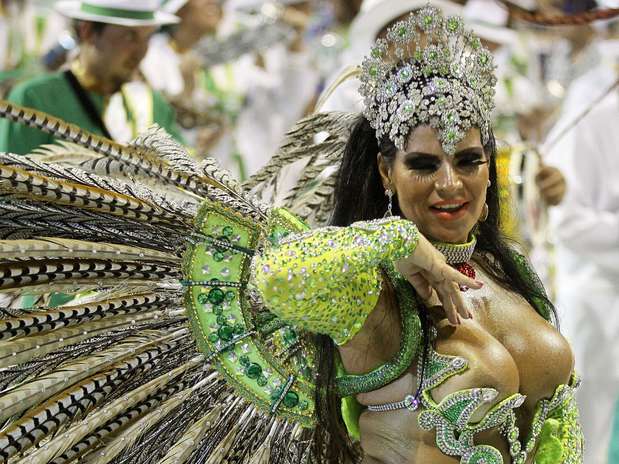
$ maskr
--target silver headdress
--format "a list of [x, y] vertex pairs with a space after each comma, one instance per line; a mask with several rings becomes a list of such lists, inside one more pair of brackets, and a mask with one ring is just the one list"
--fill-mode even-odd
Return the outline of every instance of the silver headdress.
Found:
[[484, 143], [488, 141], [490, 134], [490, 118], [494, 105], [494, 88], [496, 81], [492, 54], [482, 46], [480, 39], [469, 30], [465, 30], [462, 17], [444, 17], [440, 10], [429, 5], [389, 28], [385, 39], [379, 39], [362, 64], [361, 86], [360, 91], [365, 100], [364, 114], [375, 130], [379, 141], [387, 136], [400, 149], [404, 149], [408, 135], [415, 126], [427, 124], [437, 130], [442, 146], [446, 153], [453, 154], [457, 145], [471, 127], [479, 127]]

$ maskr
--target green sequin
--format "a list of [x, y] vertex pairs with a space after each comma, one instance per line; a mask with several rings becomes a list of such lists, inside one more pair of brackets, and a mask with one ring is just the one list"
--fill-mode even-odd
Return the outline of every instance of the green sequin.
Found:
[[255, 363], [250, 363], [247, 367], [245, 371], [246, 374], [249, 378], [254, 379], [258, 379], [262, 374], [262, 370], [261, 366]]
[[289, 329], [287, 330], [286, 330], [283, 337], [285, 342], [289, 344], [290, 344], [294, 343], [297, 339], [297, 335], [295, 331], [290, 329]]
[[232, 340], [234, 334], [233, 333], [233, 328], [229, 326], [222, 326], [217, 332], [218, 335], [220, 339], [224, 341], [228, 341]]
[[[213, 305], [213, 312], [218, 316], [222, 314], [223, 314], [224, 310], [223, 311], [223, 306], [219, 305], [215, 305], [214, 307]], [[205, 294], [205, 301], [208, 301], [208, 298]]]
[[292, 408], [297, 406], [299, 402], [299, 397], [297, 393], [290, 391], [284, 396], [283, 403], [287, 408]]
[[208, 300], [211, 304], [216, 305], [220, 304], [224, 301], [225, 297], [224, 291], [219, 288], [214, 288], [209, 291], [208, 298]]
[[447, 26], [449, 30], [449, 31], [454, 32], [458, 30], [460, 25], [460, 23], [458, 19], [456, 18], [449, 18], [447, 21]]

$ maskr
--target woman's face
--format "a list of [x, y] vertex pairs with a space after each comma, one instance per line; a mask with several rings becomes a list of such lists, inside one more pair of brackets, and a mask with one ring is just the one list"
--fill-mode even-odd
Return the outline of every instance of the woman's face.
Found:
[[482, 214], [486, 198], [489, 177], [488, 160], [483, 148], [478, 129], [470, 129], [463, 140], [459, 143], [453, 156], [447, 155], [443, 150], [435, 130], [429, 126], [420, 126], [411, 131], [405, 151], [398, 150], [394, 161], [391, 165], [380, 153], [378, 157], [379, 168], [385, 189], [390, 188], [394, 193], [403, 216], [416, 224], [422, 234], [433, 240], [454, 243], [462, 243], [467, 241], [470, 233]]

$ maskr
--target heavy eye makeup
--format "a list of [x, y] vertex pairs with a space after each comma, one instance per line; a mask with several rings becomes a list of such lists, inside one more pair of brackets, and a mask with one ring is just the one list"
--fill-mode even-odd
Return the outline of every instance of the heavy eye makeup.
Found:
[[405, 160], [405, 164], [409, 169], [426, 173], [431, 173], [436, 171], [440, 166], [441, 160], [438, 156], [429, 154], [419, 153], [411, 153], [406, 156]]
[[476, 147], [464, 150], [455, 154], [455, 167], [467, 170], [473, 170], [480, 166], [488, 163], [483, 150], [481, 147]]
[[[421, 174], [431, 174], [437, 171], [440, 167], [443, 158], [436, 155], [425, 153], [412, 152], [406, 155], [404, 162], [407, 167], [411, 170], [416, 171]], [[454, 164], [456, 168], [468, 171], [473, 170], [482, 165], [488, 162], [481, 147], [474, 147], [457, 152], [454, 156]]]

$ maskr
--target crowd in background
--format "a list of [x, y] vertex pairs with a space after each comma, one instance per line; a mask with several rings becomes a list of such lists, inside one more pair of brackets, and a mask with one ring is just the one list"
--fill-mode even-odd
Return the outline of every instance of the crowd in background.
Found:
[[[354, 70], [376, 39], [396, 20], [426, 4], [426, 0], [284, 0], [273, 2], [255, 0], [164, 0], [152, 21], [105, 19], [109, 10], [74, 8], [81, 2], [42, 0], [0, 0], [0, 97], [50, 113], [122, 143], [128, 143], [155, 122], [191, 149], [196, 158], [211, 156], [242, 180], [256, 173], [268, 161], [297, 120], [316, 111], [361, 111], [362, 103]], [[585, 464], [619, 463], [619, 231], [619, 18], [574, 25], [542, 25], [517, 17], [518, 8], [553, 17], [619, 7], [614, 0], [519, 0], [510, 8], [496, 0], [430, 0], [449, 14], [459, 14], [494, 53], [498, 73], [495, 133], [499, 142], [501, 193], [510, 206], [503, 212], [503, 230], [528, 251], [554, 298], [565, 336], [571, 341], [576, 357], [576, 370], [583, 379], [579, 400], [586, 441]], [[24, 155], [53, 140], [49, 135], [0, 120], [0, 150]], [[90, 1], [92, 5], [124, 5], [132, 1]], [[136, 0], [146, 6], [150, 0]]]

